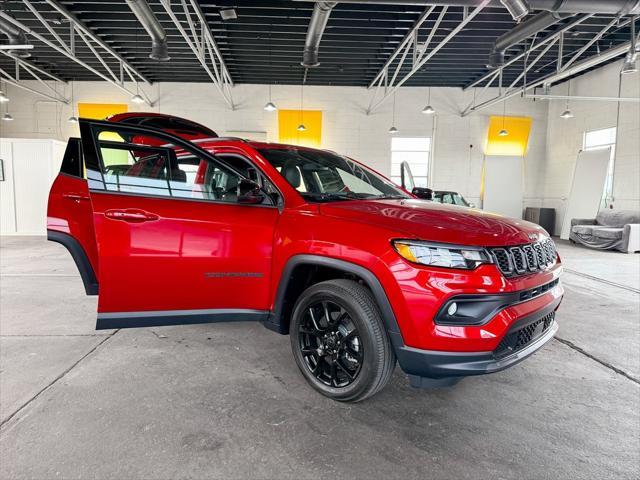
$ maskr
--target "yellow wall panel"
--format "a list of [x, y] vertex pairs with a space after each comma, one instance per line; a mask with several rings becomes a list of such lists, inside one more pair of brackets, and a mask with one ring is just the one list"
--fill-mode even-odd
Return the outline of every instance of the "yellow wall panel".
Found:
[[[112, 115], [120, 113], [124, 113], [128, 111], [128, 104], [106, 104], [84, 103], [78, 103], [78, 113], [80, 118], [103, 120]], [[105, 165], [114, 165], [127, 164], [128, 152], [123, 150], [103, 149], [102, 153]], [[103, 132], [100, 137], [101, 140], [124, 141], [116, 132]]]
[[[314, 110], [278, 110], [279, 142], [281, 143], [306, 146], [311, 147], [321, 147], [322, 122], [322, 111]], [[306, 131], [301, 132], [296, 129], [301, 123], [305, 125]]]
[[86, 118], [90, 119], [103, 120], [112, 115], [128, 112], [128, 104], [108, 104], [86, 103], [78, 103], [78, 113], [80, 118]]
[[[509, 117], [495, 116], [491, 116], [490, 119], [486, 145], [485, 150], [485, 155], [500, 156], [524, 156], [527, 150], [528, 142], [532, 121], [531, 117]], [[508, 136], [499, 136], [499, 132], [504, 128], [508, 132]]]

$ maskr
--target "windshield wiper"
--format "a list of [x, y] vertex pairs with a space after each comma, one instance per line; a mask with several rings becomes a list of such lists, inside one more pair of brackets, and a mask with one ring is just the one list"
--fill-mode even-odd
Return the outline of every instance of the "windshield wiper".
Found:
[[382, 194], [384, 195], [379, 195], [371, 197], [369, 198], [378, 200], [389, 199], [406, 199], [410, 198], [406, 196], [401, 194]]
[[346, 200], [359, 199], [372, 198], [367, 194], [361, 194], [353, 192], [335, 192], [319, 193], [305, 192], [301, 194], [316, 201], [323, 201]]

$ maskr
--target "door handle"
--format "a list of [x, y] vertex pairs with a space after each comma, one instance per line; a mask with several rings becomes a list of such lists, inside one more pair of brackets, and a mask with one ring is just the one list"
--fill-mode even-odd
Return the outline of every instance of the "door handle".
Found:
[[126, 209], [124, 210], [109, 210], [104, 213], [104, 216], [110, 219], [123, 221], [131, 223], [139, 223], [158, 220], [159, 216], [158, 215], [141, 210], [135, 209]]
[[77, 193], [66, 193], [62, 194], [63, 198], [78, 202], [83, 201], [87, 201], [91, 199], [88, 196]]

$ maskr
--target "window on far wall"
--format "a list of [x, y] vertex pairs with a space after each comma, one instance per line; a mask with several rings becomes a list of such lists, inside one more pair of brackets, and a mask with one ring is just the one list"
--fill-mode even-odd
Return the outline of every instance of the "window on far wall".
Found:
[[607, 148], [611, 148], [610, 153], [610, 157], [605, 184], [601, 201], [601, 208], [605, 208], [613, 201], [613, 177], [615, 153], [616, 135], [616, 127], [588, 131], [584, 135], [583, 150], [587, 151]]
[[423, 187], [427, 187], [428, 177], [428, 169], [430, 156], [431, 138], [427, 137], [393, 137], [391, 140], [391, 180], [400, 186], [401, 182], [401, 165], [405, 160], [409, 164], [416, 186]]

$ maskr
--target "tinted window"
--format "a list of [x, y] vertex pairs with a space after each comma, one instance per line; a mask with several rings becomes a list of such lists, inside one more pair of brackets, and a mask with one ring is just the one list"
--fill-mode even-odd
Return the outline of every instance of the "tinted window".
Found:
[[[164, 139], [144, 134], [132, 135], [126, 132], [121, 135], [114, 131], [101, 131], [98, 137], [100, 171], [88, 169], [89, 188], [118, 192], [147, 195], [235, 203], [238, 198], [237, 192], [239, 181], [243, 176], [221, 164], [216, 163], [195, 153], [169, 143]], [[125, 142], [122, 137], [133, 139], [138, 143]]]
[[82, 178], [83, 176], [83, 163], [81, 142], [79, 138], [70, 138], [67, 145], [63, 159], [60, 172], [70, 175]]

